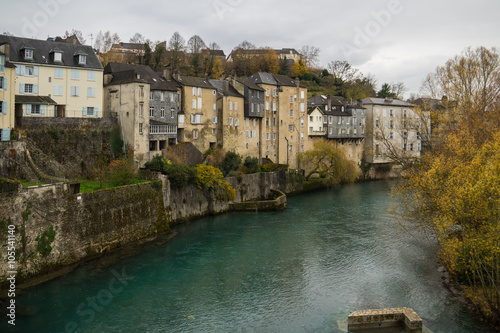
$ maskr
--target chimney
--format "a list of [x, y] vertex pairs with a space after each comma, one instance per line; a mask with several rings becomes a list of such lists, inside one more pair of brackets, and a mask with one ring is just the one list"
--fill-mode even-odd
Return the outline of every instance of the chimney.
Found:
[[0, 52], [4, 53], [5, 55], [5, 61], [9, 61], [10, 59], [10, 45], [8, 43], [4, 43], [6, 44], [0, 45]]
[[103, 80], [103, 84], [106, 85], [108, 85], [111, 81], [113, 77], [113, 75], [111, 74], [104, 74]]
[[223, 94], [224, 96], [228, 96], [229, 94], [229, 82], [227, 81], [223, 81]]
[[393, 97], [387, 96], [385, 99], [386, 102], [393, 102]]
[[172, 78], [178, 81], [180, 81], [180, 74], [178, 70], [174, 70], [173, 75], [172, 73]]
[[170, 68], [165, 68], [163, 71], [163, 77], [167, 80], [171, 80], [172, 78], [172, 72]]
[[331, 95], [328, 95], [327, 98], [327, 111], [331, 111], [332, 105], [332, 100]]

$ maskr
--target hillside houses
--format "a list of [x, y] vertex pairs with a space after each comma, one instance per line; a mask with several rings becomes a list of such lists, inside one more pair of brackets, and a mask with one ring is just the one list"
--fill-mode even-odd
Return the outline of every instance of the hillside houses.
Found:
[[[353, 161], [359, 164], [364, 153], [371, 164], [393, 163], [388, 153], [391, 144], [411, 157], [418, 157], [422, 146], [421, 133], [404, 129], [405, 120], [413, 118], [412, 105], [401, 101], [372, 98], [354, 102], [339, 97], [318, 95], [307, 99], [307, 89], [299, 80], [282, 75], [260, 72], [247, 77], [230, 77], [218, 80], [200, 77], [181, 75], [167, 67], [161, 72], [155, 71], [151, 67], [132, 63], [110, 62], [103, 68], [91, 47], [74, 43], [37, 40], [1, 35], [0, 40], [0, 136], [3, 141], [8, 141], [13, 130], [23, 117], [92, 118], [117, 118], [124, 147], [133, 152], [133, 161], [141, 168], [156, 155], [179, 143], [191, 143], [201, 154], [220, 147], [228, 151], [233, 151], [244, 157], [257, 157], [260, 162], [267, 161], [288, 165], [292, 169], [301, 169], [299, 154], [313, 148], [315, 140], [326, 139], [334, 143]], [[122, 43], [113, 45], [113, 53], [141, 55], [143, 44]], [[282, 59], [299, 59], [300, 55], [293, 49], [283, 49], [278, 52]], [[401, 123], [402, 131], [396, 132], [396, 123]]]

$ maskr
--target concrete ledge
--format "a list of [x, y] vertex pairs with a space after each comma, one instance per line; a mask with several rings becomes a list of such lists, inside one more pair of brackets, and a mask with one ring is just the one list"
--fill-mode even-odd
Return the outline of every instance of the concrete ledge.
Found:
[[391, 308], [389, 309], [367, 310], [358, 311], [354, 312], [348, 316], [348, 330], [352, 331], [377, 328], [382, 327], [404, 327], [405, 330], [410, 333], [421, 333], [423, 329], [423, 323], [421, 318], [410, 308]]
[[287, 205], [287, 199], [286, 194], [280, 191], [271, 190], [271, 199], [267, 200], [253, 201], [249, 201], [238, 203], [229, 203], [230, 210], [235, 211], [246, 212], [269, 211], [275, 211], [282, 210], [286, 209]]

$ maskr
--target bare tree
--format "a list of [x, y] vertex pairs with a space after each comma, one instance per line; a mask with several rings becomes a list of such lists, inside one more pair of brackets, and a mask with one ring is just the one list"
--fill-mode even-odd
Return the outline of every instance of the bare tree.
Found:
[[144, 44], [146, 42], [146, 38], [141, 34], [139, 33], [135, 33], [133, 37], [130, 38], [129, 42], [132, 43], [137, 43]]
[[302, 60], [303, 60], [305, 64], [309, 69], [318, 67], [319, 65], [319, 58], [320, 48], [313, 46], [306, 45], [301, 48], [299, 52], [302, 56]]
[[331, 61], [328, 65], [328, 69], [330, 74], [337, 80], [339, 79], [343, 82], [347, 82], [352, 81], [362, 76], [358, 69], [353, 68], [349, 62], [345, 61]]
[[398, 82], [396, 83], [391, 83], [391, 91], [394, 95], [395, 98], [402, 100], [404, 99], [404, 95], [408, 90], [405, 86], [403, 82]]
[[173, 70], [181, 68], [184, 61], [185, 55], [186, 45], [185, 39], [177, 32], [175, 32], [169, 41], [168, 48], [169, 53], [168, 54], [168, 58], [170, 65]]
[[107, 52], [111, 49], [112, 45], [120, 42], [120, 38], [117, 33], [112, 33], [109, 31], [104, 32], [103, 34], [101, 30], [96, 37], [95, 43], [94, 44], [94, 48], [100, 52], [102, 53], [106, 53]]
[[71, 36], [75, 35], [80, 43], [80, 44], [84, 45], [86, 43], [86, 39], [83, 37], [83, 33], [79, 30], [72, 29], [72, 31], [70, 32], [66, 31], [64, 37], [65, 38], [67, 38]]
[[207, 47], [205, 43], [202, 38], [198, 35], [194, 35], [189, 39], [187, 43], [189, 51], [193, 54], [197, 54], [201, 53], [201, 51]]
[[235, 50], [237, 49], [250, 50], [258, 48], [252, 43], [246, 40], [243, 41], [243, 42], [238, 45], [234, 48]]

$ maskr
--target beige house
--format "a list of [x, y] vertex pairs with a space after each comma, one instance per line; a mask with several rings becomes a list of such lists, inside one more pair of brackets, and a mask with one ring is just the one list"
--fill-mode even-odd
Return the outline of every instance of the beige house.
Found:
[[9, 62], [10, 48], [8, 44], [0, 45], [0, 141], [10, 141], [10, 138], [12, 130], [15, 126], [15, 91], [14, 87], [15, 83], [15, 66]]
[[0, 43], [7, 43], [10, 47], [9, 61], [16, 66], [15, 73], [16, 117], [72, 117], [76, 118], [85, 117], [102, 117], [103, 69], [96, 55], [90, 46], [33, 39], [10, 36], [0, 35]]
[[141, 167], [170, 145], [175, 145], [177, 136], [178, 96], [177, 85], [172, 81], [168, 81], [155, 72], [148, 66], [129, 64], [109, 63], [104, 70], [105, 89], [104, 106], [109, 112], [109, 116], [118, 118], [121, 129], [123, 141], [132, 148], [135, 162]]
[[208, 79], [188, 76], [181, 76], [176, 74], [172, 77], [181, 87], [181, 105], [178, 120], [178, 142], [191, 142], [200, 152], [204, 153], [210, 148], [215, 149], [217, 146], [218, 115], [217, 98], [217, 92], [215, 87], [211, 85]]
[[[228, 151], [233, 151], [241, 155], [244, 161], [248, 157], [260, 158], [260, 136], [261, 118], [250, 112], [252, 108], [262, 107], [262, 105], [256, 106], [250, 104], [250, 100], [245, 101], [245, 85], [235, 80], [228, 81], [216, 80], [210, 80], [210, 83], [217, 88], [218, 94], [218, 98], [217, 102], [219, 114], [218, 121], [218, 143]], [[238, 86], [239, 90], [234, 85]]]
[[380, 164], [397, 163], [403, 159], [412, 159], [420, 157], [422, 147], [421, 134], [421, 119], [414, 111], [414, 105], [406, 102], [390, 98], [367, 98], [362, 100], [362, 105], [366, 110], [366, 127], [365, 152], [368, 162], [374, 164]]
[[286, 76], [267, 73], [256, 73], [248, 79], [263, 88], [265, 92], [265, 116], [263, 123], [260, 142], [261, 140], [263, 155], [276, 163], [287, 164], [292, 168], [300, 168], [298, 158], [298, 154], [311, 148], [308, 135], [308, 117], [306, 108], [307, 104], [307, 88], [300, 85], [299, 81], [290, 78]]

